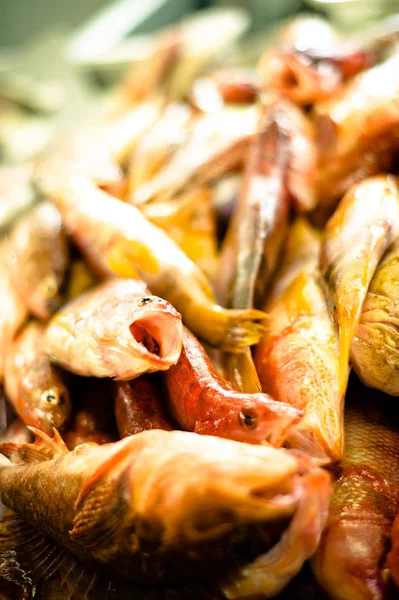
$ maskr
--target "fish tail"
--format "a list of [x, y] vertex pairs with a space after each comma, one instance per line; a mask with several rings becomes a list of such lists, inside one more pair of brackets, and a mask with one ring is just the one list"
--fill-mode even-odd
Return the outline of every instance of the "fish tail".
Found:
[[232, 352], [240, 352], [244, 349], [258, 343], [264, 334], [265, 329], [264, 324], [260, 322], [264, 320], [267, 315], [262, 311], [254, 309], [245, 309], [241, 310], [228, 310], [228, 323], [227, 330], [221, 345], [224, 350]]

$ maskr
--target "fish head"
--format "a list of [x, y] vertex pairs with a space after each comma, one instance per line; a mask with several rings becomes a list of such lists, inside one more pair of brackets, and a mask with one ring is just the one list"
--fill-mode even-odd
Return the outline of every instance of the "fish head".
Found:
[[223, 414], [212, 422], [197, 423], [195, 430], [198, 433], [211, 434], [236, 440], [242, 442], [257, 444], [268, 442], [274, 446], [281, 445], [289, 429], [301, 419], [303, 412], [282, 402], [276, 402], [269, 395], [261, 393], [248, 394], [235, 392], [224, 398], [223, 405]]
[[52, 383], [47, 387], [35, 390], [35, 404], [37, 407], [37, 417], [41, 429], [50, 435], [52, 434], [53, 428], [60, 429], [65, 425], [71, 413], [72, 407], [69, 393], [65, 386], [60, 383], [59, 385]]
[[[181, 353], [183, 333], [182, 319], [180, 313], [167, 301], [155, 296], [149, 295], [136, 299], [129, 303], [128, 326], [124, 323], [117, 340], [118, 347], [123, 349], [126, 361], [122, 359], [120, 367], [121, 374], [115, 379], [124, 380], [131, 379], [145, 372], [164, 370], [177, 363]], [[136, 357], [136, 365], [141, 364], [140, 371], [134, 372], [128, 366], [128, 357]]]
[[216, 437], [201, 436], [186, 432], [170, 432], [151, 430], [132, 436], [136, 444], [145, 442], [140, 460], [131, 461], [128, 480], [131, 491], [125, 496], [130, 498], [132, 512], [137, 515], [139, 520], [135, 532], [139, 537], [160, 536], [165, 547], [214, 539], [242, 525], [258, 522], [271, 521], [291, 515], [297, 503], [296, 487], [297, 459], [285, 451], [266, 446], [254, 446]]

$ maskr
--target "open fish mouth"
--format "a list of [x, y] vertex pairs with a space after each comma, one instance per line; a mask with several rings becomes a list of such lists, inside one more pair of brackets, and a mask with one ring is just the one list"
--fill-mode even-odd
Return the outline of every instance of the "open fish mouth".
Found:
[[129, 326], [129, 330], [133, 338], [140, 346], [140, 350], [146, 354], [151, 356], [151, 360], [162, 365], [169, 366], [176, 363], [180, 356], [182, 341], [182, 322], [177, 312], [175, 315], [168, 311], [162, 312], [158, 310], [149, 310], [135, 319]]

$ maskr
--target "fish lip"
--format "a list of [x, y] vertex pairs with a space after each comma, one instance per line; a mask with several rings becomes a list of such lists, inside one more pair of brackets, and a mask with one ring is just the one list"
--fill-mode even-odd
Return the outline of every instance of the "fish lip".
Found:
[[[177, 311], [171, 306], [160, 310], [156, 307], [147, 309], [131, 320], [129, 324], [129, 331], [135, 347], [141, 354], [153, 364], [160, 368], [167, 368], [178, 361], [181, 352], [183, 332], [181, 317]], [[151, 336], [155, 340], [159, 347], [159, 354], [152, 352], [143, 344], [135, 338], [134, 329], [138, 327]]]

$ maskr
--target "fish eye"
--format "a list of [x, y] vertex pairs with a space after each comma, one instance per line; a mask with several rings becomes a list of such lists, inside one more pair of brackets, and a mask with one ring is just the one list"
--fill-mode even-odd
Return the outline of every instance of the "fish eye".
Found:
[[140, 307], [145, 305], [146, 304], [151, 302], [152, 301], [151, 297], [142, 297], [142, 298], [138, 300], [138, 306]]
[[42, 280], [41, 284], [41, 288], [43, 292], [43, 294], [47, 297], [51, 297], [57, 293], [58, 289], [56, 278], [52, 275], [49, 275]]
[[50, 389], [43, 392], [40, 399], [42, 406], [46, 409], [50, 409], [58, 405], [63, 403], [64, 399], [55, 389]]
[[254, 415], [246, 411], [240, 411], [239, 416], [240, 423], [246, 428], [249, 429], [254, 429], [257, 425], [257, 417]]

